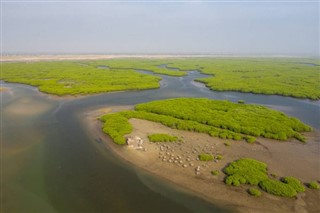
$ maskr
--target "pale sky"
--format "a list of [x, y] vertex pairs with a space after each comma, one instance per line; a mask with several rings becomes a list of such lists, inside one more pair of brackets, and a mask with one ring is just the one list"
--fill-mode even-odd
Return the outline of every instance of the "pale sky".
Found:
[[206, 1], [192, 2], [140, 2], [108, 2], [76, 1], [72, 2], [60, 1], [36, 1], [28, 2], [3, 0], [2, 5], [2, 50], [3, 54], [30, 53], [41, 53], [90, 54], [95, 53], [102, 54], [123, 53], [152, 54], [224, 54], [247, 55], [254, 54], [319, 56], [319, 2], [279, 2], [275, 1], [227, 2], [210, 2]]

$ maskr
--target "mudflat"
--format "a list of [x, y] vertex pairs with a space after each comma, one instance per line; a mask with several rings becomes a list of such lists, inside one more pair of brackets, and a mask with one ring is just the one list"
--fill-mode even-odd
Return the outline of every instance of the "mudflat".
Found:
[[[121, 146], [114, 144], [108, 136], [101, 131], [102, 125], [98, 118], [105, 113], [119, 111], [126, 109], [132, 109], [132, 106], [125, 106], [100, 109], [86, 113], [85, 122], [90, 133], [95, 138], [101, 138], [107, 147], [111, 149], [118, 157], [124, 159], [133, 166], [146, 170], [154, 175], [161, 177], [192, 191], [196, 195], [218, 206], [225, 207], [229, 207], [239, 212], [319, 212], [320, 208], [317, 204], [320, 196], [320, 191], [306, 188], [305, 192], [299, 194], [297, 198], [287, 198], [279, 197], [263, 192], [261, 197], [254, 197], [248, 194], [249, 185], [242, 185], [238, 187], [225, 185], [224, 181], [225, 175], [222, 170], [229, 163], [240, 158], [247, 157], [264, 162], [268, 165], [268, 173], [278, 177], [293, 176], [299, 179], [304, 183], [320, 179], [319, 169], [320, 165], [318, 154], [320, 149], [319, 136], [319, 132], [314, 132], [306, 134], [308, 141], [306, 144], [294, 140], [286, 142], [281, 142], [269, 139], [259, 138], [255, 144], [249, 144], [243, 141], [224, 140], [212, 137], [206, 134], [178, 130], [169, 128], [158, 123], [137, 119], [129, 119], [134, 129], [129, 136], [133, 137], [138, 136], [144, 141], [143, 145], [143, 149], [137, 150], [125, 145]], [[149, 142], [147, 136], [154, 133], [164, 133], [178, 136], [183, 142], [167, 143], [153, 143]], [[223, 159], [205, 162], [197, 159], [200, 153], [210, 153], [214, 155], [221, 155]], [[213, 175], [210, 173], [215, 170], [219, 170], [219, 175]], [[229, 141], [230, 147], [224, 144]]]

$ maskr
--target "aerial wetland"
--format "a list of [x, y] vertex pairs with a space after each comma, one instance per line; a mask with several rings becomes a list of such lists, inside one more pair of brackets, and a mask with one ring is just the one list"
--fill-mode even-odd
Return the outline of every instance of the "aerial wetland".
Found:
[[319, 61], [313, 59], [281, 58], [119, 58], [104, 60], [80, 60], [25, 62], [3, 62], [1, 77], [1, 112], [2, 212], [300, 212], [320, 212], [318, 203], [320, 194], [319, 186], [320, 176], [319, 146], [320, 110]]

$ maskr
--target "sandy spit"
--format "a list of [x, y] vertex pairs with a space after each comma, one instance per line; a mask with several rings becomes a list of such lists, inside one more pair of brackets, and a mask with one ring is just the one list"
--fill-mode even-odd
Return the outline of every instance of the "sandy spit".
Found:
[[[273, 212], [295, 212], [299, 213], [308, 212], [320, 212], [320, 207], [318, 203], [320, 196], [320, 191], [306, 188], [306, 192], [302, 193], [296, 198], [285, 198], [274, 196], [262, 191], [262, 196], [258, 198], [250, 196], [246, 190], [251, 187], [247, 185], [242, 185], [239, 187], [227, 186], [223, 181], [225, 176], [222, 170], [228, 163], [243, 157], [250, 157], [264, 162], [268, 164], [269, 173], [279, 177], [292, 176], [298, 178], [303, 182], [309, 182], [315, 180], [320, 180], [320, 163], [318, 154], [320, 149], [319, 137], [319, 133], [312, 133], [307, 135], [309, 143], [303, 144], [297, 141], [282, 142], [260, 138], [256, 144], [251, 144], [241, 141], [223, 140], [211, 137], [206, 134], [196, 133], [172, 129], [157, 123], [138, 119], [130, 119], [130, 123], [134, 126], [134, 131], [128, 136], [138, 136], [143, 139], [145, 151], [132, 149], [127, 146], [121, 146], [114, 144], [110, 138], [101, 131], [102, 124], [97, 118], [106, 113], [133, 108], [127, 105], [126, 107], [116, 107], [99, 109], [85, 113], [84, 123], [89, 133], [94, 139], [101, 138], [107, 148], [111, 150], [120, 158], [124, 159], [131, 165], [147, 171], [154, 175], [165, 179], [194, 192], [194, 194], [218, 206], [225, 207], [229, 207], [239, 212], [252, 213]], [[148, 142], [147, 136], [154, 133], [165, 133], [174, 135], [180, 137], [184, 143], [152, 143]], [[207, 162], [202, 162], [197, 160], [198, 153], [209, 152], [215, 155], [219, 154], [223, 156], [222, 160]], [[216, 176], [211, 175], [211, 170], [219, 170], [220, 174]], [[168, 159], [173, 158], [172, 162], [163, 161], [163, 155]], [[225, 141], [230, 141], [231, 146], [225, 146]], [[197, 175], [195, 169], [200, 166], [200, 171]]]

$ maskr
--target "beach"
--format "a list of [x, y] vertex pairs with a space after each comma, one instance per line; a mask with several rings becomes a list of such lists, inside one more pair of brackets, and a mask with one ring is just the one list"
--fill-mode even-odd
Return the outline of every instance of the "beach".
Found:
[[[297, 198], [288, 198], [278, 197], [262, 191], [262, 196], [258, 198], [249, 195], [246, 190], [251, 187], [248, 185], [242, 185], [238, 187], [229, 186], [224, 183], [225, 174], [221, 171], [229, 163], [240, 158], [247, 157], [267, 163], [269, 173], [278, 177], [293, 176], [299, 179], [303, 182], [307, 182], [320, 179], [319, 169], [320, 163], [318, 159], [319, 145], [319, 138], [315, 132], [307, 134], [308, 143], [304, 144], [300, 142], [296, 141], [281, 142], [267, 139], [259, 138], [255, 144], [249, 144], [243, 141], [222, 140], [217, 138], [213, 138], [206, 134], [190, 132], [172, 129], [157, 123], [138, 119], [130, 119], [130, 123], [133, 125], [134, 129], [128, 137], [139, 137], [144, 141], [142, 150], [137, 150], [126, 145], [121, 146], [114, 144], [110, 138], [101, 130], [103, 124], [98, 119], [102, 114], [127, 109], [133, 109], [129, 106], [124, 107], [116, 107], [100, 109], [86, 113], [85, 119], [85, 123], [92, 137], [101, 139], [105, 145], [115, 153], [118, 157], [123, 159], [133, 166], [147, 171], [152, 174], [174, 183], [193, 192], [198, 196], [217, 205], [225, 206], [240, 212], [319, 212], [320, 208], [317, 204], [320, 195], [319, 190], [312, 190], [307, 188], [305, 192], [299, 194]], [[147, 135], [155, 133], [165, 133], [174, 135], [179, 137], [184, 142], [174, 143], [152, 143], [148, 141]], [[201, 153], [211, 153], [215, 155], [222, 155], [223, 159], [208, 162], [198, 161], [197, 156]], [[210, 173], [215, 169], [221, 172], [216, 177]], [[224, 144], [227, 141], [231, 142], [229, 147]], [[163, 156], [167, 156], [165, 162]], [[172, 158], [172, 162], [168, 161]]]

